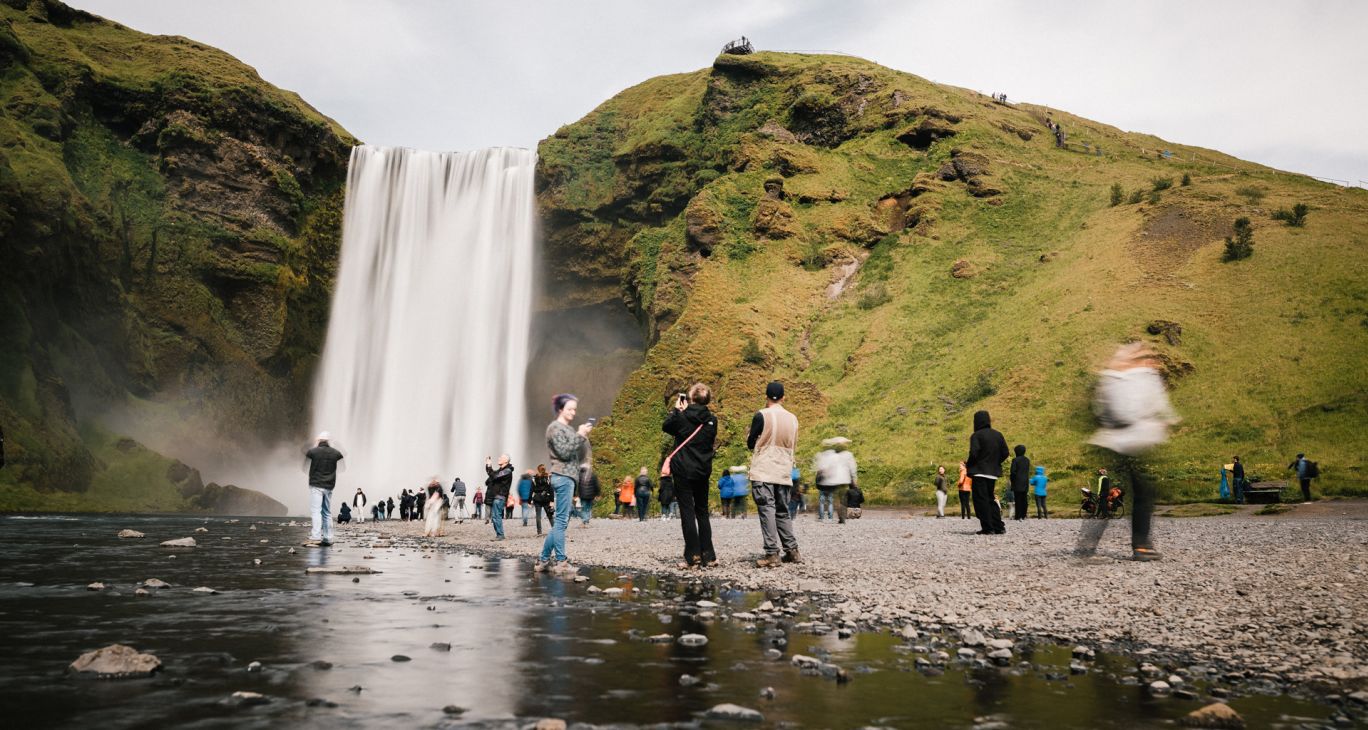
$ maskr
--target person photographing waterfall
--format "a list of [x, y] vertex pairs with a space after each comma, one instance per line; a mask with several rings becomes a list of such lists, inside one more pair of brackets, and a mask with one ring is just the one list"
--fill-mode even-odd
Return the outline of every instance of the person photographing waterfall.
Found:
[[502, 454], [495, 466], [491, 457], [487, 456], [485, 462], [485, 470], [487, 474], [485, 500], [494, 529], [495, 535], [494, 540], [501, 541], [505, 539], [503, 524], [505, 517], [505, 507], [512, 483], [513, 469], [508, 454]]
[[557, 568], [568, 568], [568, 558], [565, 551], [566, 535], [575, 489], [580, 477], [580, 468], [587, 455], [589, 445], [588, 436], [594, 425], [586, 423], [576, 428], [571, 426], [577, 413], [578, 399], [573, 394], [564, 393], [554, 396], [552, 404], [555, 417], [545, 430], [550, 459], [550, 468], [554, 497], [554, 520], [535, 567], [538, 572], [547, 571], [553, 557]]
[[305, 453], [310, 499], [311, 533], [306, 546], [328, 546], [332, 544], [331, 497], [344, 456], [340, 451], [330, 445], [330, 435], [326, 430], [318, 435], [315, 446], [308, 449]]

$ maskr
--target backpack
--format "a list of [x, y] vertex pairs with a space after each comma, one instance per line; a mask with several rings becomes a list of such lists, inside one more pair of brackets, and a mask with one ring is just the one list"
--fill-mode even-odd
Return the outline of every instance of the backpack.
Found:
[[1317, 462], [1309, 460], [1305, 460], [1304, 478], [1312, 479], [1313, 478], [1318, 478], [1320, 474]]

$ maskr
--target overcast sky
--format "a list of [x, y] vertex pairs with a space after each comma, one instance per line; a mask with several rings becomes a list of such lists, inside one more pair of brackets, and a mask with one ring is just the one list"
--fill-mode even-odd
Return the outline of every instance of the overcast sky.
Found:
[[225, 50], [255, 67], [267, 81], [295, 91], [367, 143], [441, 150], [462, 150], [497, 145], [529, 147], [619, 91], [650, 77], [708, 66], [725, 41], [744, 34], [765, 50], [838, 50], [937, 81], [1047, 105], [1128, 130], [1153, 133], [1170, 141], [1212, 148], [1279, 168], [1360, 184], [1368, 178], [1368, 94], [1360, 74], [1368, 70], [1368, 2], [1169, 1], [1003, 2], [904, 0], [900, 2], [806, 1], [489, 0], [67, 0], [72, 4], [147, 33], [184, 35]]

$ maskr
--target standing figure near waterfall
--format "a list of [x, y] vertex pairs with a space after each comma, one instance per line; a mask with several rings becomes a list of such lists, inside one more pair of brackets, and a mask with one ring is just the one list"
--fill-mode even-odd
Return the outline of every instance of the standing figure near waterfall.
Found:
[[311, 546], [328, 546], [332, 544], [332, 524], [330, 510], [332, 493], [336, 483], [336, 477], [344, 457], [340, 451], [330, 445], [330, 439], [328, 431], [322, 431], [317, 438], [316, 445], [305, 452], [310, 498], [311, 531], [309, 541], [304, 544]]
[[487, 456], [484, 467], [487, 474], [485, 500], [495, 532], [494, 540], [501, 541], [505, 539], [503, 524], [506, 517], [506, 504], [509, 498], [514, 469], [507, 454], [499, 456], [498, 464], [493, 464], [491, 457]]
[[588, 436], [592, 428], [591, 424], [582, 424], [576, 429], [571, 426], [577, 412], [577, 396], [563, 392], [553, 398], [554, 419], [545, 430], [550, 459], [551, 478], [554, 495], [554, 522], [545, 540], [536, 568], [538, 572], [545, 571], [554, 555], [557, 567], [568, 567], [568, 559], [565, 552], [566, 533], [576, 485], [580, 475], [580, 469], [589, 445]]

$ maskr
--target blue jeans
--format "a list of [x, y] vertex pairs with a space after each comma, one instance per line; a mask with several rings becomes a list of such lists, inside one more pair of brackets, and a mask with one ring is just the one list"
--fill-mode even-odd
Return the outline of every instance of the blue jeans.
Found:
[[592, 516], [593, 500], [588, 501], [581, 499], [580, 506], [578, 514], [583, 524], [588, 525]]
[[489, 503], [490, 516], [496, 536], [500, 538], [504, 538], [503, 523], [505, 512], [505, 499], [498, 498]]
[[819, 490], [818, 519], [820, 522], [823, 518], [830, 519], [834, 519], [834, 502], [835, 490]]
[[540, 557], [541, 562], [548, 561], [554, 555], [557, 561], [567, 561], [565, 550], [566, 534], [571, 512], [576, 480], [570, 477], [552, 473], [551, 484], [554, 491], [554, 523], [544, 542]]
[[531, 513], [531, 504], [524, 500], [521, 504], [521, 517], [523, 526], [528, 526]]
[[332, 490], [319, 487], [310, 487], [310, 502], [311, 528], [310, 539], [331, 542], [333, 536], [331, 514], [331, 506]]

